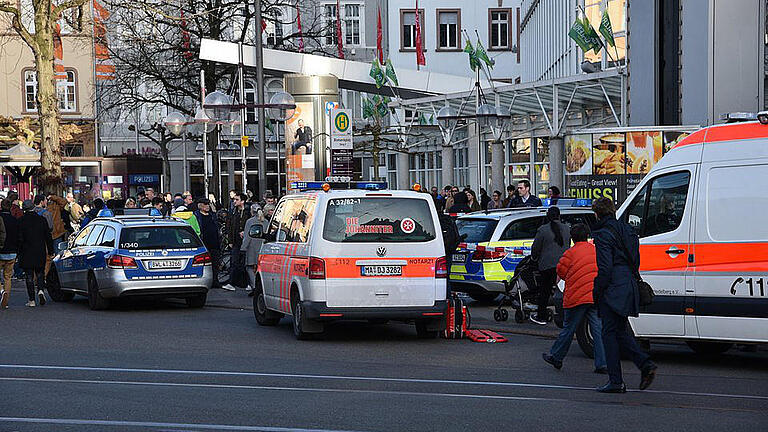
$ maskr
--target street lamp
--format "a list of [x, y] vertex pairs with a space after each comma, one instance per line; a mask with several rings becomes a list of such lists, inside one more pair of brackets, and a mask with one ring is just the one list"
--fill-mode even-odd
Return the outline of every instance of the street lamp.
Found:
[[281, 91], [274, 94], [269, 101], [270, 108], [269, 108], [271, 117], [279, 121], [286, 121], [291, 118], [292, 118], [295, 112], [295, 100], [293, 96], [286, 92]]
[[204, 107], [205, 115], [212, 121], [218, 123], [228, 122], [230, 119], [230, 115], [233, 109], [233, 98], [230, 96], [220, 91], [215, 91], [205, 96]]
[[458, 122], [458, 113], [454, 107], [447, 105], [439, 109], [437, 113], [437, 119], [439, 124], [442, 128], [446, 130], [451, 131], [455, 128]]
[[495, 117], [490, 120], [490, 129], [495, 141], [501, 141], [502, 137], [510, 122], [511, 116], [510, 110], [501, 106], [497, 106], [499, 107], [495, 107], [496, 113]]
[[488, 103], [484, 103], [477, 107], [475, 116], [478, 122], [481, 127], [486, 127], [490, 125], [497, 115], [496, 107]]
[[187, 119], [185, 115], [181, 113], [177, 112], [173, 112], [166, 116], [164, 123], [166, 127], [172, 134], [176, 136], [180, 136], [184, 131], [186, 127], [187, 123]]

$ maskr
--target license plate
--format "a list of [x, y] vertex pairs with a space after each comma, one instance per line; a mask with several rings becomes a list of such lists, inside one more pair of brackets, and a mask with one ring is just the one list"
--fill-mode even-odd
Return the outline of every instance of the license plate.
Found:
[[453, 253], [452, 258], [453, 263], [464, 263], [466, 260], [467, 255], [465, 254], [454, 254]]
[[153, 260], [148, 262], [148, 269], [154, 270], [165, 269], [178, 269], [182, 267], [182, 260]]
[[361, 270], [363, 276], [402, 276], [402, 266], [363, 266]]

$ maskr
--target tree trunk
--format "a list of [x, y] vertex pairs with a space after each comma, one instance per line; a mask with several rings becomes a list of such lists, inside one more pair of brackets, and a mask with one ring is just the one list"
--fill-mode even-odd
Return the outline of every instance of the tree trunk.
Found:
[[163, 187], [162, 192], [171, 192], [171, 174], [169, 156], [169, 152], [168, 145], [169, 143], [164, 134], [161, 136], [160, 149], [162, 161], [163, 181]]
[[59, 113], [54, 75], [53, 46], [52, 35], [48, 26], [40, 26], [34, 36], [38, 43], [39, 48], [35, 54], [38, 87], [37, 96], [37, 105], [40, 121], [40, 135], [41, 169], [38, 176], [40, 186], [46, 192], [61, 195], [64, 188], [63, 175], [61, 167], [61, 150], [59, 132]]

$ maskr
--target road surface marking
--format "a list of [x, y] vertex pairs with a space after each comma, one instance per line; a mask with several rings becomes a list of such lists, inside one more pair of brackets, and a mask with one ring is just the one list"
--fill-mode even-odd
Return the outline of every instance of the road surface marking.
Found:
[[[326, 380], [353, 381], [392, 382], [434, 384], [471, 385], [532, 388], [563, 390], [580, 390], [595, 391], [594, 387], [529, 383], [485, 381], [453, 380], [409, 378], [371, 377], [355, 376], [325, 375], [278, 373], [219, 371], [162, 369], [99, 367], [67, 366], [37, 365], [0, 364], [0, 369], [61, 370], [134, 373], [191, 375], [227, 376], [290, 378], [294, 379], [299, 378]], [[666, 394], [684, 396], [695, 396], [740, 399], [768, 400], [768, 396], [698, 392], [655, 390], [643, 390], [644, 393]], [[632, 393], [637, 390], [627, 390]]]
[[157, 428], [185, 428], [193, 430], [216, 430], [239, 431], [278, 432], [354, 432], [328, 429], [317, 429], [295, 428], [260, 426], [244, 426], [212, 424], [177, 423], [157, 422], [121, 421], [79, 419], [45, 418], [0, 417], [0, 422], [25, 423], [69, 425], [90, 425], [132, 427]]

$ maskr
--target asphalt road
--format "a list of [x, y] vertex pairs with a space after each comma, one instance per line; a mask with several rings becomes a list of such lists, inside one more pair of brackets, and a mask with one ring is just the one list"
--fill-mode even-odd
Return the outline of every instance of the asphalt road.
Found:
[[[660, 367], [656, 383], [647, 392], [631, 391], [624, 395], [603, 395], [592, 391], [607, 378], [592, 373], [592, 364], [574, 344], [561, 372], [543, 363], [539, 355], [553, 342], [549, 338], [512, 334], [507, 344], [479, 344], [468, 341], [418, 340], [412, 326], [347, 323], [331, 326], [324, 340], [304, 342], [294, 340], [288, 319], [272, 329], [257, 326], [251, 311], [213, 307], [195, 311], [173, 302], [144, 302], [125, 304], [104, 312], [90, 312], [84, 297], [67, 304], [52, 303], [32, 309], [22, 307], [26, 297], [19, 285], [12, 297], [11, 308], [0, 312], [0, 431], [192, 431], [215, 430], [252, 431], [316, 430], [335, 431], [472, 431], [679, 430], [768, 430], [768, 350], [751, 353], [734, 350], [720, 357], [702, 358], [679, 344], [655, 344], [653, 354]], [[625, 379], [631, 388], [637, 388], [639, 373], [625, 362]]]

